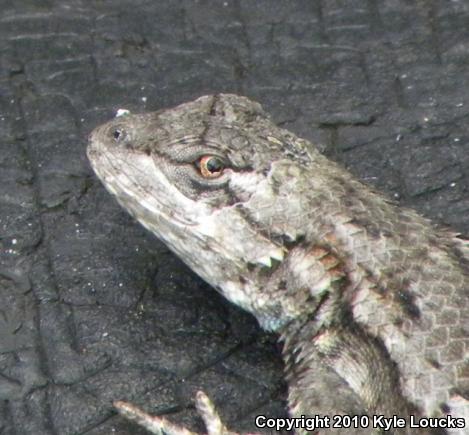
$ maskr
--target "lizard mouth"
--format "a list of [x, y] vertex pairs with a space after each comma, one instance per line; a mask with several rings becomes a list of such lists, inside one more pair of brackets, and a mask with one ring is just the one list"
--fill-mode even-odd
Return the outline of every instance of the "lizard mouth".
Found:
[[168, 180], [155, 164], [152, 159], [142, 153], [136, 153], [120, 148], [113, 148], [97, 139], [98, 132], [93, 132], [90, 137], [90, 144], [87, 150], [87, 155], [95, 172], [106, 188], [117, 199], [120, 204], [145, 226], [150, 226], [156, 221], [160, 224], [165, 221], [167, 225], [179, 227], [183, 229], [197, 225], [196, 221], [184, 218], [177, 212], [177, 208], [171, 206], [171, 195], [161, 194], [167, 190], [157, 188], [159, 184], [169, 184]]

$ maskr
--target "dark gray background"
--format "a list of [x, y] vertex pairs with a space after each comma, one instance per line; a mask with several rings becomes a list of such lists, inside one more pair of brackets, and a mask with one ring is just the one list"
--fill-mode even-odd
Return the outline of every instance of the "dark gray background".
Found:
[[86, 137], [93, 127], [112, 117], [119, 107], [141, 112], [167, 107], [205, 94], [223, 91], [241, 93], [261, 102], [279, 124], [319, 144], [326, 154], [344, 164], [358, 177], [385, 191], [388, 195], [468, 235], [469, 229], [469, 1], [462, 0], [188, 1], [100, 0], [28, 1], [0, 0], [0, 399], [0, 435], [141, 434], [140, 430], [112, 412], [111, 400], [128, 399], [155, 413], [170, 413], [170, 419], [204, 430], [191, 405], [196, 390], [203, 389], [214, 399], [231, 428], [254, 430], [252, 419], [257, 414], [282, 415], [285, 405], [279, 351], [273, 338], [261, 332], [252, 318], [227, 303], [122, 211], [93, 175], [85, 155]]

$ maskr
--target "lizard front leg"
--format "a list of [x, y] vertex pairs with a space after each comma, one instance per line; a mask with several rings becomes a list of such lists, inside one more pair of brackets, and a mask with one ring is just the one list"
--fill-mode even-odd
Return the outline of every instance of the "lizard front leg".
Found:
[[[350, 318], [348, 323], [331, 326], [318, 332], [313, 325], [306, 324], [292, 335], [286, 335], [282, 337], [285, 342], [284, 351], [289, 389], [289, 410], [292, 417], [299, 418], [303, 416], [311, 418], [317, 417], [327, 425], [321, 427], [317, 426], [315, 434], [340, 435], [350, 434], [361, 435], [372, 435], [386, 432], [395, 435], [430, 435], [445, 434], [445, 430], [409, 428], [409, 419], [411, 415], [418, 420], [422, 414], [416, 406], [404, 396], [401, 390], [398, 367], [392, 360], [382, 342], [366, 332]], [[399, 416], [403, 427], [397, 426], [392, 416]], [[308, 432], [302, 429], [299, 434]]]
[[[314, 426], [309, 425], [297, 430], [297, 434], [312, 433], [319, 435], [346, 435], [350, 434], [359, 435], [368, 435], [379, 434], [379, 431], [374, 431], [371, 424], [363, 424], [359, 417], [367, 414], [360, 397], [352, 390], [345, 380], [338, 375], [335, 371], [318, 358], [315, 358], [310, 367], [311, 371], [302, 375], [298, 373], [291, 373], [289, 377], [297, 379], [290, 379], [289, 403], [291, 415], [301, 419], [301, 415], [314, 421]], [[354, 426], [350, 427], [345, 419], [354, 417], [358, 417], [358, 423]], [[313, 428], [314, 432], [308, 431]]]

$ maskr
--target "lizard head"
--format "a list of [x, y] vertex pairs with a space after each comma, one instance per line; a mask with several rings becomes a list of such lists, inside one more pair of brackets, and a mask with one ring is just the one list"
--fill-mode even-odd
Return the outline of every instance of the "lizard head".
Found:
[[283, 242], [286, 237], [295, 239], [302, 224], [301, 202], [296, 195], [301, 194], [298, 165], [306, 164], [311, 158], [298, 139], [292, 141], [293, 135], [275, 126], [257, 103], [235, 95], [223, 94], [203, 97], [175, 108], [152, 113], [119, 117], [95, 129], [90, 136], [88, 156], [96, 173], [107, 189], [127, 211], [160, 239], [198, 274], [234, 303], [253, 313], [266, 329], [275, 329], [295, 313], [286, 313], [279, 300], [288, 300], [285, 296], [276, 300], [266, 289], [269, 285], [286, 285], [281, 273], [274, 279], [274, 271], [284, 260], [286, 250]]

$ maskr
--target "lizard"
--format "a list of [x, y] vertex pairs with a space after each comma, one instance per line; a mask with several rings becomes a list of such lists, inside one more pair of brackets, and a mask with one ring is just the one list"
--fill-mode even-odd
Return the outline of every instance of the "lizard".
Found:
[[[365, 416], [368, 423], [348, 427], [296, 428], [296, 433], [361, 434], [469, 434], [469, 241], [410, 210], [399, 206], [352, 176], [345, 168], [324, 156], [315, 145], [276, 125], [258, 102], [233, 94], [214, 94], [158, 112], [119, 116], [91, 132], [87, 152], [91, 165], [104, 186], [131, 215], [164, 242], [187, 265], [231, 302], [253, 314], [262, 328], [279, 333], [288, 389], [288, 410], [292, 418], [314, 416]], [[129, 403], [118, 401], [114, 405], [122, 413], [156, 434], [194, 434], [162, 417], [152, 417]], [[202, 391], [196, 395], [196, 405], [210, 435], [231, 433], [222, 422], [212, 402]], [[402, 419], [385, 428], [381, 422], [394, 418]]]

